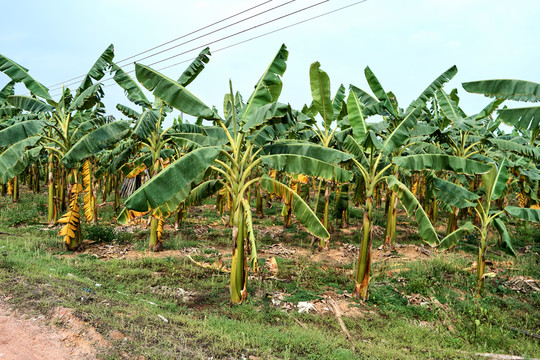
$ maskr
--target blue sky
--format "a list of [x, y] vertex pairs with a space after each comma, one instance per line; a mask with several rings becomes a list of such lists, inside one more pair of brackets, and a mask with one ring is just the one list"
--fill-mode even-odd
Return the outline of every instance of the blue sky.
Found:
[[[387, 91], [393, 91], [402, 107], [406, 107], [431, 81], [451, 66], [457, 65], [459, 73], [444, 89], [458, 88], [462, 106], [469, 115], [478, 112], [490, 101], [482, 96], [465, 93], [460, 82], [497, 78], [513, 78], [540, 82], [540, 22], [540, 0], [515, 0], [511, 2], [495, 0], [370, 0], [342, 11], [224, 50], [216, 50], [354, 2], [350, 0], [331, 0], [313, 8], [211, 45], [210, 49], [215, 51], [207, 67], [189, 89], [208, 104], [222, 108], [223, 94], [228, 91], [228, 78], [232, 79], [234, 88], [247, 98], [256, 82], [282, 44], [286, 44], [290, 53], [281, 101], [290, 103], [297, 108], [311, 101], [308, 75], [310, 63], [318, 60], [331, 79], [333, 91], [342, 83], [347, 87], [350, 83], [369, 91], [363, 74], [364, 68], [370, 66]], [[27, 67], [34, 78], [50, 87], [54, 98], [59, 92], [50, 86], [85, 73], [110, 43], [114, 44], [116, 61], [125, 58], [224, 18], [237, 12], [265, 2], [240, 0], [229, 2], [217, 0], [180, 1], [166, 0], [129, 0], [61, 1], [6, 1], [2, 6], [4, 30], [0, 36], [0, 53]], [[204, 44], [321, 1], [296, 0], [277, 9], [141, 62], [148, 64], [199, 46], [195, 51], [152, 66], [157, 69], [195, 57]], [[130, 104], [117, 86], [105, 87], [105, 104], [112, 115], [120, 116], [114, 109], [117, 103]], [[202, 34], [246, 17], [285, 3], [290, 0], [272, 0], [254, 10], [197, 34]], [[164, 74], [177, 79], [188, 63], [163, 70]], [[9, 80], [5, 75], [0, 74], [0, 87]], [[24, 87], [17, 87], [17, 94], [26, 94]]]

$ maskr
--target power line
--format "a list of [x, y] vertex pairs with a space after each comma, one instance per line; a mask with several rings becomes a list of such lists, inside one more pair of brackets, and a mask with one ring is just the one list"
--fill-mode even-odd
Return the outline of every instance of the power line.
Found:
[[[202, 45], [199, 45], [188, 50], [182, 52], [149, 64], [151, 66], [160, 63], [196, 50], [210, 45], [233, 37], [271, 23], [282, 19], [301, 12], [305, 11], [322, 4], [331, 1], [329, 0], [324, 0], [314, 4], [310, 5], [300, 9], [264, 22], [242, 30], [237, 32], [218, 39], [214, 40]], [[115, 77], [111, 77], [101, 81], [103, 83], [111, 80]], [[125, 71], [126, 74], [130, 74], [136, 71], [132, 70], [130, 71]], [[63, 85], [67, 87], [76, 83], [74, 83]], [[54, 95], [53, 96], [60, 95], [62, 93]]]
[[[296, 26], [331, 14], [345, 9], [362, 3], [367, 2], [367, 0], [361, 0], [345, 6], [314, 16], [274, 30], [244, 40], [212, 51], [210, 52], [214, 53], [228, 49], [242, 44], [265, 36]], [[160, 71], [176, 66], [192, 61], [197, 57], [188, 59], [158, 69], [156, 70]], [[117, 84], [113, 83], [103, 87], [109, 87]], [[135, 71], [133, 69], [130, 73]]]
[[[237, 13], [195, 30], [191, 32], [187, 33], [176, 38], [148, 49], [139, 53], [123, 59], [117, 63], [123, 62], [130, 59], [167, 45], [173, 42], [194, 34], [201, 31], [218, 24], [235, 17], [250, 11], [274, 0], [268, 0], [264, 2], [257, 5], [241, 11]], [[52, 88], [77, 79], [83, 78], [87, 74], [84, 74], [61, 82], [50, 86]]]

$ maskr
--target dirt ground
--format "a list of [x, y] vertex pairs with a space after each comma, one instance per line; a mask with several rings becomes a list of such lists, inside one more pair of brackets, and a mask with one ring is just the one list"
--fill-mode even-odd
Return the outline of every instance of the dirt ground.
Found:
[[96, 331], [89, 327], [73, 316], [70, 310], [65, 308], [56, 308], [51, 311], [50, 316], [29, 317], [10, 307], [5, 301], [0, 298], [0, 360], [48, 360], [52, 359], [59, 360], [88, 360], [97, 359], [97, 349], [107, 344]]

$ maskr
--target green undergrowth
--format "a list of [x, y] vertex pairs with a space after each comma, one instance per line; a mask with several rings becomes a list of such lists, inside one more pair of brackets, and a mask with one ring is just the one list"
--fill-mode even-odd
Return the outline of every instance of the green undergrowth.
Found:
[[[452, 251], [441, 252], [431, 249], [431, 256], [411, 260], [400, 254], [373, 263], [369, 300], [363, 303], [346, 298], [352, 292], [354, 265], [353, 257], [331, 263], [314, 261], [314, 251], [308, 235], [299, 226], [258, 237], [260, 247], [267, 247], [279, 242], [299, 253], [291, 255], [275, 255], [279, 270], [276, 279], [251, 278], [248, 283], [249, 298], [245, 304], [238, 306], [229, 305], [228, 274], [199, 267], [183, 255], [103, 260], [89, 254], [66, 253], [57, 234], [58, 229], [48, 230], [39, 221], [12, 225], [3, 220], [10, 209], [31, 209], [29, 196], [20, 204], [12, 204], [8, 198], [0, 198], [3, 207], [0, 225], [0, 299], [28, 313], [51, 314], [55, 307], [68, 307], [113, 344], [100, 353], [101, 359], [121, 359], [125, 353], [131, 358], [142, 356], [146, 359], [240, 359], [244, 358], [261, 359], [469, 359], [486, 352], [533, 357], [538, 357], [540, 346], [538, 341], [513, 329], [539, 334], [540, 294], [532, 291], [517, 292], [507, 284], [517, 276], [539, 279], [538, 247], [528, 238], [537, 234], [528, 227], [518, 224], [511, 230], [520, 250], [528, 249], [515, 259], [504, 254], [489, 253], [489, 260], [496, 262], [512, 262], [511, 266], [492, 266], [496, 276], [487, 280], [484, 299], [474, 297], [475, 273], [471, 268], [476, 256], [474, 239], [465, 241]], [[230, 229], [223, 226], [212, 228], [208, 223], [222, 220], [211, 216], [209, 208], [201, 207], [194, 217], [186, 216], [179, 232], [167, 231], [164, 246], [166, 250], [198, 250], [191, 255], [195, 261], [216, 261], [220, 253], [215, 247], [230, 247]], [[330, 293], [346, 299], [355, 316], [343, 315], [343, 321], [353, 340], [347, 339], [334, 315], [282, 310], [271, 303], [277, 293], [284, 294], [282, 302], [296, 304], [301, 301], [319, 301]], [[147, 240], [144, 230], [127, 234], [110, 231], [114, 226], [105, 222], [96, 227], [84, 226], [85, 239], [113, 245], [133, 243], [142, 256]], [[281, 225], [280, 211], [255, 223], [264, 227]], [[358, 244], [358, 235], [340, 233], [340, 243]], [[109, 339], [111, 331], [119, 331], [126, 336], [126, 341]], [[414, 243], [414, 233], [402, 239], [406, 243]], [[331, 242], [331, 250], [341, 245]], [[383, 244], [379, 238], [373, 246]], [[265, 259], [261, 258], [258, 265], [263, 266]], [[40, 209], [37, 217], [46, 215]], [[223, 259], [227, 268], [230, 259]]]

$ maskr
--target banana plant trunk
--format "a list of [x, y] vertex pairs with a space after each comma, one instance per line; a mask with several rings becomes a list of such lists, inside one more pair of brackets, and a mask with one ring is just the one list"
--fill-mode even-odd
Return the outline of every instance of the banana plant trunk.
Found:
[[482, 226], [481, 236], [479, 250], [477, 266], [477, 295], [476, 293], [477, 298], [481, 298], [485, 282], [486, 253], [487, 251], [487, 226]]
[[158, 235], [158, 225], [159, 221], [156, 217], [152, 216], [151, 217], [150, 231], [149, 248], [152, 252], [153, 251], [157, 252], [162, 250], [162, 243]]
[[54, 171], [54, 159], [52, 153], [48, 159], [48, 218], [47, 220], [49, 225], [52, 226], [57, 223], [58, 217], [58, 211], [55, 200], [55, 194], [54, 175], [53, 177]]
[[373, 195], [371, 191], [366, 196], [366, 206], [363, 218], [363, 235], [359, 255], [355, 278], [355, 285], [353, 293], [353, 296], [362, 300], [366, 300], [368, 296], [368, 287], [370, 275], [372, 239], [372, 219]]
[[234, 210], [232, 231], [233, 251], [231, 270], [231, 284], [230, 288], [231, 302], [234, 304], [240, 304], [246, 300], [248, 295], [247, 288], [247, 277], [248, 273], [246, 256], [245, 251], [246, 228], [244, 212], [241, 206], [241, 203], [238, 199], [234, 205]]
[[13, 202], [19, 202], [20, 197], [19, 192], [19, 181], [18, 176], [15, 176], [13, 179]]

